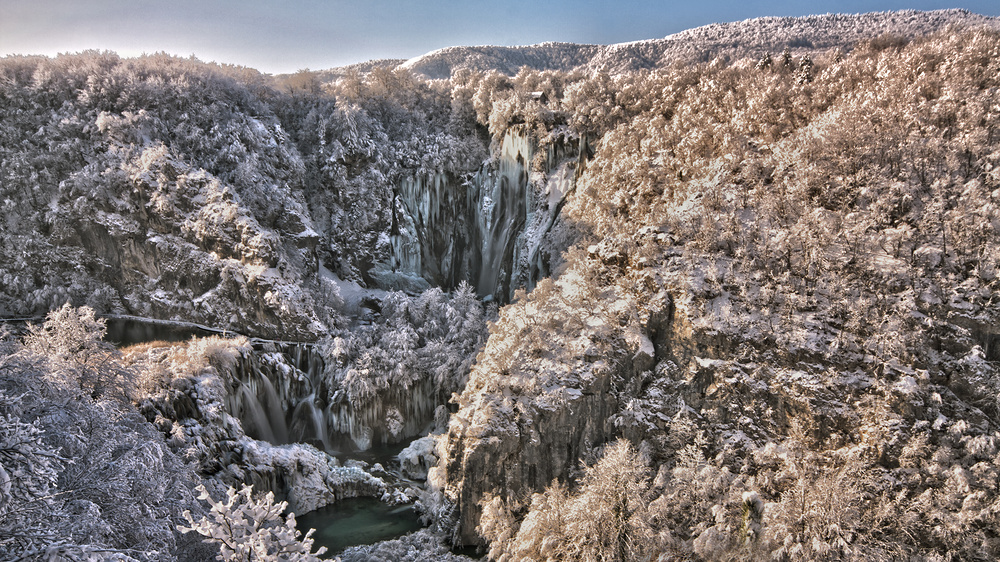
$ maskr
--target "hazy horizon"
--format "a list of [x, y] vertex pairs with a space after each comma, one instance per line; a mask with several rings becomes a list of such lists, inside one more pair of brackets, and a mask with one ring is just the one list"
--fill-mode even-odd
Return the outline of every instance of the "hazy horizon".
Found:
[[251, 67], [272, 74], [293, 72], [301, 68], [322, 69], [383, 58], [409, 59], [443, 47], [462, 45], [526, 45], [550, 41], [603, 44], [658, 38], [699, 26], [769, 16], [802, 16], [811, 14], [960, 8], [988, 16], [1000, 16], [1000, 3], [984, 0], [968, 0], [956, 3], [937, 1], [822, 1], [805, 5], [787, 0], [706, 2], [680, 5], [646, 0], [613, 3], [594, 0], [560, 0], [538, 5], [521, 0], [492, 4], [446, 0], [429, 4], [384, 0], [360, 3], [296, 0], [278, 5], [261, 0], [204, 2], [181, 0], [169, 4], [144, 0], [99, 0], [85, 3], [72, 0], [0, 0], [0, 55], [23, 54], [53, 55], [91, 49], [116, 51], [124, 57], [159, 52]]

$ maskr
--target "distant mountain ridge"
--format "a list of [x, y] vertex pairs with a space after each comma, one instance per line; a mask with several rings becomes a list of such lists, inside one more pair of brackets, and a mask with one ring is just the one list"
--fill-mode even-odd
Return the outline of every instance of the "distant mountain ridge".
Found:
[[[859, 14], [832, 14], [797, 17], [765, 17], [736, 22], [712, 24], [683, 31], [663, 38], [607, 45], [580, 44], [551, 42], [524, 46], [463, 46], [447, 47], [401, 62], [399, 66], [432, 79], [447, 78], [460, 68], [483, 72], [493, 70], [512, 76], [525, 66], [537, 70], [567, 70], [600, 71], [612, 73], [669, 66], [674, 63], [706, 61], [719, 56], [737, 58], [781, 52], [786, 47], [798, 54], [817, 52], [837, 48], [848, 49], [859, 41], [882, 33], [912, 38], [952, 26], [965, 27], [984, 26], [1000, 30], [1000, 18], [981, 15], [960, 9], [931, 11], [910, 10]], [[320, 72], [324, 81], [337, 78], [351, 67], [363, 73], [375, 67], [391, 66], [398, 61], [376, 61], [380, 64], [365, 63]]]

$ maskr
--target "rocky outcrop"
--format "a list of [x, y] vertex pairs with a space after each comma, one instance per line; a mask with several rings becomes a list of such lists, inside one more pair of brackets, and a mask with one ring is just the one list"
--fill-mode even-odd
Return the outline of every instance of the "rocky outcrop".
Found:
[[605, 442], [616, 433], [610, 418], [619, 408], [618, 398], [611, 390], [613, 371], [607, 365], [591, 371], [595, 375], [590, 383], [578, 388], [563, 388], [557, 405], [545, 400], [515, 402], [511, 399], [495, 395], [488, 396], [466, 407], [453, 417], [447, 438], [447, 455], [443, 465], [447, 475], [446, 497], [458, 506], [458, 535], [462, 544], [477, 544], [479, 540], [476, 529], [481, 511], [480, 504], [486, 493], [501, 494], [509, 498], [519, 498], [540, 490], [554, 480], [567, 481], [585, 453], [595, 445]]
[[386, 482], [359, 467], [351, 466], [341, 466], [337, 459], [326, 454], [309, 445], [297, 444], [274, 446], [260, 441], [244, 438], [238, 443], [238, 461], [226, 466], [216, 477], [228, 484], [246, 483], [254, 485], [255, 490], [268, 490], [274, 492], [276, 497], [289, 502], [289, 510], [298, 513], [305, 513], [346, 498], [366, 496], [379, 498], [388, 491], [389, 487]]
[[[636, 309], [644, 311], [628, 329], [618, 326], [614, 311], [569, 319], [561, 324], [540, 327], [537, 336], [523, 330], [504, 342], [492, 338], [472, 373], [469, 384], [459, 401], [460, 410], [452, 416], [441, 461], [428, 479], [442, 488], [445, 498], [457, 507], [456, 536], [464, 544], [480, 543], [476, 530], [484, 497], [494, 494], [518, 503], [556, 480], [569, 483], [579, 472], [581, 460], [591, 455], [594, 448], [623, 435], [640, 440], [645, 437], [622, 420], [621, 415], [645, 388], [653, 363], [670, 357], [687, 358], [691, 345], [684, 322], [674, 322], [673, 299], [663, 290]], [[508, 322], [522, 326], [544, 312], [521, 303], [507, 308], [496, 332], [503, 334]], [[546, 283], [538, 292], [558, 291], [563, 295], [582, 295], [581, 281], [570, 272], [553, 288]], [[520, 349], [528, 352], [526, 357], [515, 355]], [[532, 337], [547, 338], [535, 342]]]
[[[583, 263], [504, 310], [461, 398], [441, 447], [441, 461], [428, 477], [453, 507], [451, 524], [459, 543], [482, 544], [477, 531], [483, 500], [499, 496], [507, 505], [526, 509], [532, 494], [544, 490], [554, 479], [570, 484], [581, 475], [581, 462], [594, 461], [594, 449], [619, 437], [629, 439], [662, 476], [694, 455], [695, 462], [723, 468], [729, 474], [756, 478], [757, 461], [785, 444], [850, 456], [873, 472], [900, 478], [912, 473], [914, 452], [925, 442], [991, 443], [996, 430], [989, 413], [995, 365], [990, 359], [995, 341], [986, 323], [950, 316], [955, 323], [942, 330], [941, 351], [930, 351], [937, 364], [908, 365], [895, 360], [884, 363], [837, 345], [823, 315], [812, 316], [809, 337], [796, 345], [774, 345], [775, 336], [749, 331], [741, 314], [707, 304], [698, 277], [686, 277], [686, 257], [670, 252], [655, 266], [614, 250], [611, 243], [593, 245]], [[924, 490], [927, 482], [915, 476], [907, 482], [914, 497]], [[966, 445], [966, 464], [984, 458], [977, 448]], [[620, 274], [612, 286], [598, 284], [610, 270]]]

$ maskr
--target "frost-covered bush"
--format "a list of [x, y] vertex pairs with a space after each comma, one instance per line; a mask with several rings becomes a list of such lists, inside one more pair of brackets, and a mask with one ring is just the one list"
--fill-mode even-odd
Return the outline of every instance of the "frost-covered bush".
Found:
[[[28, 552], [45, 545], [49, 529], [48, 517], [57, 502], [52, 493], [58, 489], [58, 471], [64, 466], [65, 460], [56, 449], [46, 445], [41, 438], [42, 431], [37, 423], [25, 423], [17, 417], [5, 412], [0, 423], [0, 526], [0, 549], [12, 554], [16, 552]], [[10, 397], [0, 392], [0, 404], [10, 404]]]
[[32, 359], [47, 363], [46, 371], [52, 382], [64, 388], [77, 388], [90, 394], [91, 398], [112, 397], [126, 400], [134, 396], [135, 374], [121, 363], [120, 354], [113, 346], [103, 340], [106, 330], [106, 321], [95, 317], [95, 311], [89, 307], [74, 308], [67, 303], [60, 308], [49, 313], [41, 326], [29, 325], [28, 334], [23, 340], [24, 350]]
[[313, 553], [312, 529], [299, 539], [301, 532], [296, 529], [294, 513], [283, 515], [288, 502], [274, 502], [273, 493], [269, 492], [262, 497], [256, 499], [252, 497], [252, 486], [243, 486], [239, 492], [230, 486], [225, 501], [214, 500], [204, 486], [198, 486], [199, 499], [206, 501], [211, 507], [209, 514], [196, 521], [189, 510], [183, 513], [189, 525], [179, 527], [182, 532], [196, 532], [206, 537], [205, 541], [219, 545], [222, 552], [219, 559], [229, 562], [262, 562], [270, 560], [284, 560], [292, 562], [319, 562], [318, 555], [325, 553], [326, 547], [320, 547]]
[[485, 498], [479, 532], [491, 542], [489, 555], [492, 560], [505, 561], [528, 559], [563, 560], [601, 560], [621, 562], [644, 559], [654, 551], [653, 531], [647, 521], [647, 505], [648, 469], [630, 443], [621, 439], [607, 446], [597, 463], [585, 469], [579, 488], [571, 491], [556, 481], [543, 492], [534, 494], [522, 520], [515, 520], [508, 505], [498, 497]]
[[[42, 329], [29, 330], [23, 347], [6, 340], [0, 356], [0, 558], [34, 560], [139, 560], [143, 561], [206, 560], [214, 556], [211, 550], [183, 539], [175, 529], [184, 509], [198, 509], [192, 491], [199, 480], [192, 467], [175, 456], [158, 432], [119, 393], [81, 391], [79, 379], [66, 373], [77, 373], [108, 368], [108, 362], [117, 364], [120, 358], [91, 337], [103, 327], [87, 312], [64, 308]], [[51, 358], [37, 356], [42, 349], [53, 351]]]

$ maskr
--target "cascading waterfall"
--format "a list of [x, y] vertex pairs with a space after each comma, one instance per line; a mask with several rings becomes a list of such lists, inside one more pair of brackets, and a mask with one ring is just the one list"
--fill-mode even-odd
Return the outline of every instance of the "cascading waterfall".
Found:
[[531, 288], [538, 279], [548, 275], [547, 261], [541, 251], [543, 238], [551, 229], [567, 194], [572, 191], [589, 155], [586, 139], [563, 138], [546, 146], [543, 171], [533, 172], [531, 166], [538, 149], [526, 129], [514, 127], [503, 136], [496, 158], [471, 175], [459, 176], [444, 171], [404, 178], [397, 187], [392, 231], [390, 237], [391, 256], [376, 275], [388, 289], [436, 285], [449, 290], [465, 280], [473, 285], [481, 297], [507, 302], [519, 286]]
[[315, 394], [310, 394], [299, 402], [292, 412], [291, 419], [292, 434], [296, 441], [305, 442], [313, 438], [321, 443], [325, 451], [329, 452], [333, 451], [329, 434], [322, 410], [317, 407]]
[[[462, 177], [443, 171], [406, 178], [397, 186], [390, 243], [391, 255], [374, 277], [384, 280], [387, 287], [421, 290], [434, 284], [448, 290], [466, 280], [475, 286], [480, 297], [507, 303], [519, 286], [531, 288], [537, 280], [549, 274], [543, 243], [590, 155], [586, 139], [563, 138], [547, 145], [542, 170], [531, 169], [538, 148], [526, 130], [514, 127], [504, 135], [496, 158], [476, 173]], [[423, 434], [433, 421], [435, 408], [444, 402], [432, 380], [419, 381], [409, 388], [392, 388], [380, 391], [363, 403], [353, 403], [326, 370], [322, 356], [309, 344], [265, 343], [239, 361], [228, 402], [231, 414], [239, 416], [253, 436], [273, 442], [308, 441], [329, 451], [366, 450], [377, 443], [395, 443]]]
[[244, 428], [247, 434], [255, 438], [273, 443], [277, 440], [271, 427], [271, 421], [265, 412], [258, 399], [249, 385], [241, 385], [237, 393], [237, 405], [234, 412], [243, 422]]
[[298, 408], [316, 408], [313, 402], [322, 373], [322, 358], [305, 344], [279, 344], [280, 351], [271, 343], [243, 356], [237, 363], [227, 404], [230, 414], [240, 418], [248, 434], [253, 437], [276, 444], [313, 439], [329, 450], [329, 435], [314, 422], [311, 413], [308, 418], [308, 436], [304, 438], [302, 430], [296, 425]]
[[319, 352], [306, 344], [279, 344], [280, 351], [255, 350], [240, 360], [230, 383], [232, 388], [227, 399], [228, 413], [239, 418], [250, 436], [273, 443], [310, 442], [330, 453], [352, 450], [367, 450], [377, 443], [395, 443], [423, 434], [434, 419], [435, 408], [444, 400], [437, 393], [433, 381], [424, 380], [407, 389], [393, 388], [359, 404], [351, 403], [324, 370], [324, 362]]
[[289, 443], [289, 433], [284, 418], [284, 410], [276, 390], [268, 377], [262, 376], [258, 378], [261, 384], [261, 391], [263, 395], [267, 414], [274, 440], [279, 443]]
[[367, 403], [356, 405], [344, 400], [331, 405], [326, 414], [331, 430], [350, 437], [354, 446], [360, 450], [367, 450], [376, 442], [384, 444], [401, 442], [406, 438], [416, 437], [426, 432], [428, 425], [433, 422], [435, 409], [443, 400], [437, 395], [433, 380], [423, 380], [408, 389], [396, 388], [371, 398]]

